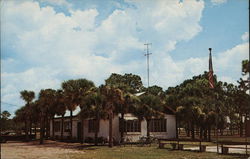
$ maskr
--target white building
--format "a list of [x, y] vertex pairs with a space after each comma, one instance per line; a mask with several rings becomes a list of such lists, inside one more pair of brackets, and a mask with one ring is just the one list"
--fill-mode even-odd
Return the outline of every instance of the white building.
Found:
[[[151, 120], [150, 125], [150, 136], [158, 138], [176, 138], [176, 119], [173, 111], [169, 108], [169, 113], [165, 115], [164, 119], [155, 119]], [[147, 122], [144, 120], [140, 121], [135, 117], [131, 114], [125, 114], [124, 118], [125, 120], [125, 124], [124, 139], [130, 141], [136, 141], [140, 139], [140, 137], [147, 137]], [[75, 115], [73, 118], [73, 123], [72, 127], [73, 131], [72, 134], [73, 140], [80, 140], [82, 134], [84, 139], [90, 138], [94, 138], [94, 132], [95, 128], [93, 123], [96, 120], [89, 119], [84, 121], [84, 133], [81, 133], [81, 121], [79, 117]], [[105, 120], [101, 119], [99, 123], [98, 132], [98, 137], [102, 137], [108, 140], [109, 136], [109, 120]], [[121, 137], [120, 128], [120, 119], [119, 114], [113, 118], [113, 137], [115, 141], [120, 141]], [[54, 121], [54, 130], [55, 130], [54, 134], [56, 138], [60, 139], [61, 135], [61, 125], [62, 121], [60, 117], [56, 117]], [[66, 139], [70, 137], [70, 117], [64, 117], [64, 138]], [[52, 137], [52, 121], [50, 127], [50, 133]]]

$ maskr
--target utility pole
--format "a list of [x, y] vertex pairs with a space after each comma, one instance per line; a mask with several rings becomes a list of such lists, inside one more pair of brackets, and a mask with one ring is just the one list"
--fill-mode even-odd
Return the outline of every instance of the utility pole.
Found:
[[149, 52], [149, 45], [152, 45], [152, 43], [147, 43], [143, 45], [146, 45], [146, 54], [144, 54], [147, 58], [147, 72], [148, 84], [148, 88], [149, 86], [149, 55], [153, 54]]

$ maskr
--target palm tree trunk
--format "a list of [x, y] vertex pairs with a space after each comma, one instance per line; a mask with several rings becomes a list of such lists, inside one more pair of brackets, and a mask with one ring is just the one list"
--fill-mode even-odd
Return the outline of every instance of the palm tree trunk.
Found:
[[99, 128], [98, 130], [99, 124], [99, 118], [96, 119], [95, 128], [95, 143], [96, 147], [98, 144], [98, 132]]
[[244, 136], [243, 135], [243, 127], [242, 114], [240, 114], [240, 137]]
[[[233, 134], [233, 132], [232, 123], [230, 123], [230, 131], [231, 137]], [[231, 118], [230, 121], [232, 121]]]
[[25, 140], [28, 141], [29, 141], [28, 130], [28, 122], [26, 118], [25, 121]]
[[178, 119], [176, 115], [176, 138], [179, 139], [179, 129], [178, 128], [180, 124]]
[[45, 116], [43, 118], [43, 137], [46, 138], [46, 129], [47, 125], [45, 124], [47, 124], [46, 119], [47, 115], [45, 113]]
[[63, 113], [61, 120], [61, 141], [65, 140], [64, 139], [64, 115]]
[[110, 110], [109, 115], [109, 147], [113, 147], [113, 133], [112, 128], [113, 130], [112, 124], [113, 116], [113, 112], [114, 111]]
[[30, 116], [30, 135], [32, 135], [32, 120]]
[[71, 109], [70, 112], [70, 139], [72, 142], [72, 138], [73, 128], [72, 130], [73, 126], [73, 124], [72, 126], [73, 122], [73, 118], [72, 120], [73, 115], [73, 111]]
[[203, 133], [203, 129], [204, 128], [200, 127], [200, 132], [199, 136], [200, 134], [200, 139], [202, 139]]
[[190, 122], [188, 122], [187, 125], [187, 136], [190, 137]]
[[211, 139], [211, 125], [209, 123], [208, 128], [208, 140], [210, 143]]
[[121, 113], [121, 121], [120, 124], [121, 122], [120, 128], [121, 126], [121, 143], [125, 142], [124, 141], [124, 113]]
[[35, 138], [36, 140], [37, 131], [36, 133], [37, 129], [37, 123], [35, 121], [35, 129], [34, 127], [35, 134]]
[[207, 140], [207, 128], [205, 126], [204, 131], [204, 139]]
[[147, 124], [147, 136], [149, 140], [150, 134], [150, 122], [152, 122], [148, 119], [146, 120]]
[[40, 126], [40, 144], [43, 144], [44, 142], [44, 117], [45, 116], [41, 115]]
[[196, 139], [195, 138], [194, 125], [193, 120], [191, 123], [191, 130], [192, 140]]
[[55, 135], [54, 122], [54, 115], [52, 118], [52, 139], [54, 140]]
[[50, 136], [50, 132], [49, 134], [50, 130], [49, 117], [47, 114], [46, 119], [46, 138], [48, 139]]
[[81, 144], [85, 143], [84, 142], [84, 119], [82, 119], [81, 122]]

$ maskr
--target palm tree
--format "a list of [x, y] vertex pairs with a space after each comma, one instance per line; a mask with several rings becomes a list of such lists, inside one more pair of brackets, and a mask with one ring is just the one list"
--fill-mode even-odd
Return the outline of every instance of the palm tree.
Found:
[[[43, 144], [44, 140], [44, 134], [45, 126], [45, 122], [48, 120], [49, 110], [50, 107], [54, 106], [56, 97], [56, 91], [52, 89], [47, 89], [43, 90], [43, 88], [39, 93], [39, 98], [38, 103], [39, 101], [39, 106], [41, 114], [40, 129], [40, 144]], [[48, 124], [47, 125], [48, 127]]]
[[[28, 132], [28, 117], [31, 117], [29, 116], [30, 114], [30, 109], [29, 111], [30, 104], [35, 97], [35, 93], [32, 91], [31, 91], [24, 90], [20, 92], [21, 95], [20, 96], [26, 103], [26, 107], [27, 107], [26, 111], [27, 115], [25, 119], [25, 127], [26, 141], [30, 140], [29, 139]], [[30, 119], [30, 128], [32, 125], [32, 123]]]
[[35, 130], [34, 128], [35, 134], [36, 137], [36, 132], [37, 126], [39, 122], [40, 117], [39, 115], [40, 111], [39, 109], [39, 105], [37, 101], [33, 101], [35, 102], [30, 103], [30, 109], [31, 115], [30, 113], [31, 122], [35, 124], [34, 125]]
[[81, 98], [87, 93], [90, 88], [94, 87], [94, 83], [93, 82], [86, 79], [79, 79], [75, 80], [69, 80], [62, 83], [62, 88], [64, 92], [65, 101], [66, 99], [68, 104], [67, 107], [69, 111], [70, 109], [70, 124], [71, 126], [70, 137], [72, 140], [72, 131], [73, 133], [72, 125], [73, 121], [72, 116], [73, 118], [73, 112], [76, 108], [76, 107], [80, 105]]
[[112, 126], [114, 111], [117, 105], [122, 104], [124, 100], [123, 97], [123, 93], [120, 89], [110, 86], [105, 86], [101, 85], [100, 88], [101, 93], [106, 99], [105, 108], [104, 106], [105, 111], [109, 114], [109, 147], [113, 147], [113, 130]]
[[105, 119], [106, 117], [107, 116], [105, 111], [104, 110], [105, 99], [103, 95], [101, 94], [99, 89], [95, 89], [95, 91], [93, 91], [83, 98], [82, 102], [80, 106], [81, 107], [81, 111], [79, 114], [79, 115], [82, 120], [88, 118], [92, 118], [96, 121], [95, 124], [97, 124], [93, 127], [95, 127], [95, 145], [99, 144], [98, 143], [98, 131], [100, 119]]
[[[27, 124], [26, 120], [27, 116], [27, 109], [26, 111], [27, 107], [26, 106], [22, 106], [22, 107], [15, 111], [15, 118], [14, 119], [17, 124], [18, 122], [20, 126], [21, 124], [19, 123], [23, 123], [26, 125], [24, 126], [26, 131], [27, 127], [26, 129], [27, 125], [25, 124]], [[22, 126], [21, 129], [23, 128]]]
[[140, 98], [140, 104], [138, 105], [133, 113], [140, 121], [144, 119], [146, 120], [147, 124], [147, 136], [149, 139], [150, 135], [150, 123], [153, 118], [161, 118], [164, 116], [162, 103], [159, 97], [149, 94], [144, 94], [146, 95], [142, 95], [138, 98]]
[[120, 113], [121, 113], [121, 121], [120, 125], [121, 129], [121, 143], [125, 142], [124, 141], [124, 130], [125, 132], [124, 127], [125, 129], [124, 124], [125, 122], [124, 117], [124, 116], [126, 113], [133, 112], [137, 105], [140, 101], [138, 97], [132, 94], [127, 92], [128, 93], [124, 93], [124, 97], [123, 98], [124, 100], [122, 104], [118, 105], [118, 107], [116, 108], [118, 108], [117, 112]]
[[[54, 116], [59, 114], [61, 115], [62, 111], [62, 109], [65, 110], [67, 109], [61, 105], [65, 105], [64, 104], [62, 101], [62, 90], [51, 90], [51, 96], [54, 98], [49, 102], [51, 102], [48, 106], [48, 118], [51, 120], [52, 124], [52, 139], [54, 139]], [[48, 127], [47, 129], [46, 128], [47, 132], [49, 131]], [[49, 124], [46, 125], [49, 126]], [[48, 119], [47, 121], [49, 121]]]
[[[63, 130], [64, 128], [64, 116], [66, 112], [67, 108], [66, 104], [67, 106], [67, 104], [63, 95], [63, 91], [61, 90], [57, 90], [56, 95], [56, 106], [55, 104], [56, 110], [56, 115], [60, 115], [61, 117], [61, 141], [63, 141], [63, 137], [64, 135], [63, 136], [64, 130]], [[53, 129], [53, 137], [54, 135], [54, 127]], [[52, 122], [54, 122], [53, 120]]]
[[133, 94], [137, 93], [142, 91], [143, 87], [143, 85], [140, 76], [132, 74], [126, 74], [122, 75], [114, 73], [112, 73], [109, 78], [105, 80], [106, 87], [107, 86], [108, 86], [120, 89], [123, 93], [124, 102], [118, 105], [117, 106], [115, 112], [116, 113], [121, 113], [121, 121], [120, 125], [121, 129], [121, 142], [123, 142], [124, 138], [124, 114], [129, 112], [134, 111], [129, 109], [133, 108], [134, 104], [138, 103], [139, 99], [135, 96]]

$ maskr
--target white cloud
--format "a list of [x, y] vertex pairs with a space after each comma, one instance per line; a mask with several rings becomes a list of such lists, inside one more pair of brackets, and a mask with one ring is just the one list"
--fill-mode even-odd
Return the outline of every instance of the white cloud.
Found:
[[[0, 104], [2, 104], [2, 109], [7, 109], [13, 114], [14, 111], [20, 106], [24, 105], [24, 101], [20, 98], [20, 94], [19, 92], [23, 90], [29, 90], [34, 91], [37, 96], [40, 90], [41, 89], [52, 88], [56, 89], [60, 87], [60, 84], [61, 80], [58, 80], [56, 76], [61, 72], [57, 71], [56, 71], [46, 67], [41, 67], [43, 68], [32, 68], [27, 70], [23, 72], [16, 73], [12, 73], [2, 72], [1, 75], [1, 101], [5, 102]], [[4, 103], [9, 103], [14, 105], [7, 105]]]
[[[1, 78], [2, 100], [14, 104], [22, 103], [19, 97], [19, 92], [24, 89], [33, 90], [37, 92], [43, 88], [59, 88], [62, 81], [73, 78], [86, 78], [92, 80], [98, 85], [102, 83], [112, 72], [121, 73], [130, 73], [139, 74], [146, 85], [146, 61], [143, 50], [145, 40], [151, 40], [148, 42], [153, 42], [152, 48], [153, 54], [150, 58], [150, 84], [156, 84], [165, 88], [178, 84], [184, 80], [193, 76], [199, 74], [208, 69], [208, 57], [198, 58], [190, 58], [186, 60], [178, 61], [174, 61], [170, 55], [169, 52], [175, 49], [177, 43], [188, 40], [193, 38], [201, 32], [202, 28], [199, 24], [204, 6], [204, 1], [189, 0], [179, 3], [179, 1], [162, 1], [147, 1], [147, 3], [139, 1], [127, 1], [135, 6], [134, 8], [123, 8], [123, 10], [116, 10], [97, 25], [97, 17], [99, 13], [97, 9], [75, 10], [69, 9], [71, 15], [67, 16], [62, 13], [56, 13], [54, 9], [48, 6], [41, 8], [37, 2], [25, 1], [21, 2], [13, 1], [5, 1], [2, 8], [1, 37], [9, 48], [13, 45], [14, 52], [10, 59], [2, 59], [2, 73]], [[221, 53], [214, 58], [214, 63], [215, 73], [221, 75], [219, 79], [232, 82], [236, 79], [231, 78], [229, 71], [239, 72], [240, 78], [240, 63], [247, 55], [249, 48], [248, 43], [243, 43]], [[243, 40], [247, 39], [245, 33], [242, 37]], [[10, 52], [2, 53], [7, 56]], [[19, 71], [12, 71], [19, 67]], [[26, 66], [29, 68], [22, 68]]]
[[215, 60], [216, 65], [217, 63], [216, 69], [222, 71], [230, 70], [230, 71], [234, 72], [238, 72], [240, 78], [241, 68], [241, 64], [242, 60], [246, 59], [248, 58], [249, 44], [250, 43], [241, 43], [243, 44], [239, 44], [232, 48], [227, 50], [224, 52], [220, 53], [216, 59]]
[[219, 5], [227, 2], [227, 0], [211, 0], [212, 4], [215, 5]]
[[[153, 42], [152, 48], [153, 54], [150, 58], [150, 83], [159, 85], [165, 88], [178, 84], [185, 79], [201, 73], [208, 68], [208, 61], [207, 57], [199, 58], [190, 58], [186, 60], [178, 61], [173, 60], [169, 52], [175, 49], [176, 45], [180, 42], [189, 40], [193, 38], [201, 32], [202, 28], [199, 23], [202, 16], [204, 5], [203, 1], [190, 0], [182, 2], [176, 1], [142, 1], [127, 1], [136, 7], [117, 9], [102, 21], [97, 23], [98, 10], [94, 9], [78, 10], [69, 9], [70, 15], [67, 16], [62, 13], [56, 13], [54, 9], [48, 6], [41, 8], [38, 2], [25, 1], [21, 2], [10, 1], [6, 2], [3, 8], [2, 23], [1, 22], [3, 40], [7, 42], [7, 44], [15, 46], [12, 58], [8, 60], [4, 59], [3, 67], [12, 70], [19, 66], [28, 65], [29, 67], [16, 72], [2, 70], [2, 95], [3, 99], [10, 102], [15, 100], [20, 102], [19, 95], [19, 91], [24, 89], [33, 90], [37, 92], [43, 88], [59, 88], [62, 81], [72, 78], [87, 78], [94, 81], [98, 85], [102, 83], [112, 72], [121, 73], [130, 73], [139, 74], [142, 78], [144, 83], [146, 83], [146, 61], [143, 50], [145, 40], [151, 40], [148, 42]], [[221, 53], [214, 58], [215, 72], [230, 70], [235, 71], [239, 69], [238, 63], [241, 59], [246, 57], [248, 48], [247, 43], [237, 45], [233, 48]], [[223, 74], [223, 80], [232, 81], [229, 74]]]
[[242, 40], [245, 41], [249, 41], [249, 32], [245, 32], [241, 37]]

